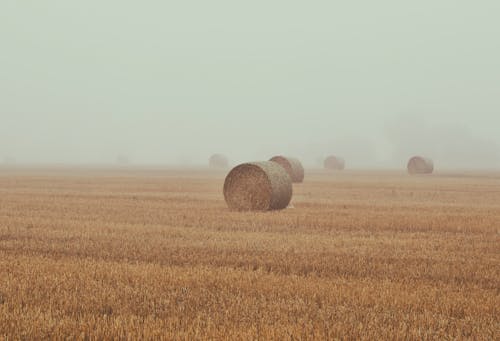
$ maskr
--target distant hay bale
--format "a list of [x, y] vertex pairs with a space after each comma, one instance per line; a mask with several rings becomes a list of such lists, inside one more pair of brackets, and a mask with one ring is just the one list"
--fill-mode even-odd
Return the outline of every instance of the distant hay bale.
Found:
[[304, 169], [301, 163], [298, 159], [290, 157], [280, 156], [276, 156], [272, 158], [271, 157], [270, 161], [276, 162], [284, 168], [291, 177], [293, 183], [299, 183], [303, 182], [304, 178]]
[[225, 155], [219, 154], [213, 154], [209, 159], [209, 167], [212, 168], [224, 169], [228, 168], [229, 164], [228, 160]]
[[223, 192], [226, 203], [231, 210], [242, 211], [265, 211], [283, 209], [287, 207], [291, 200], [292, 196], [292, 181], [285, 169], [275, 162], [266, 161], [264, 162], [245, 163], [237, 166], [230, 171], [225, 180]]
[[330, 170], [344, 170], [345, 168], [345, 162], [343, 158], [338, 157], [331, 155], [333, 156], [328, 156], [324, 161], [324, 168]]
[[433, 173], [434, 169], [434, 164], [432, 160], [431, 159], [419, 156], [413, 156], [409, 161], [407, 167], [409, 174], [429, 174]]

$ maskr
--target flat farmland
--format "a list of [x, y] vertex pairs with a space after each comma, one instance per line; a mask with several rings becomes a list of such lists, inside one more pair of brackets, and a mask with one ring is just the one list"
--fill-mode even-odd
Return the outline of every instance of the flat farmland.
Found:
[[199, 170], [127, 168], [121, 169], [52, 167], [48, 168], [5, 168], [0, 168], [0, 339], [39, 339], [43, 338], [96, 339], [110, 338], [147, 339], [461, 339], [491, 340], [500, 338], [500, 173], [473, 172], [436, 174], [431, 176], [409, 176], [403, 172], [359, 171], [332, 173], [309, 171], [303, 184], [294, 185], [293, 207], [279, 212], [241, 213], [229, 211], [221, 194], [225, 173]]

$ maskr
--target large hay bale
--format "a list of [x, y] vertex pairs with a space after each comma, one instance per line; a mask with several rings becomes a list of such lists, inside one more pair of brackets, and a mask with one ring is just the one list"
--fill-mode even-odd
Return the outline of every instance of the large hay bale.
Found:
[[324, 161], [324, 168], [330, 170], [344, 170], [345, 168], [345, 162], [343, 158], [337, 157], [332, 155], [327, 157]]
[[283, 167], [291, 177], [293, 183], [299, 183], [303, 182], [304, 178], [304, 169], [301, 163], [298, 159], [290, 157], [280, 156], [274, 156], [269, 160], [277, 163]]
[[430, 174], [432, 173], [434, 169], [434, 165], [433, 161], [429, 158], [427, 158], [419, 156], [413, 156], [409, 161], [407, 167], [409, 174]]
[[209, 159], [209, 167], [211, 168], [224, 169], [228, 168], [229, 164], [228, 160], [225, 155], [219, 154], [213, 154]]
[[225, 180], [223, 192], [227, 205], [231, 210], [244, 211], [264, 211], [282, 209], [286, 208], [290, 202], [292, 197], [292, 180], [286, 171], [278, 163], [267, 161], [263, 162], [245, 163], [237, 166], [230, 171]]

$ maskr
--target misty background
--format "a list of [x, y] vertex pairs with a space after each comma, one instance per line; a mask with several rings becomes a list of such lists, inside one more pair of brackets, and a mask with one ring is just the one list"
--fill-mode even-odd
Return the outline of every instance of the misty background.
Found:
[[37, 1], [1, 0], [0, 5], [0, 158], [21, 163], [114, 163], [117, 157], [124, 157], [135, 163], [205, 165], [211, 153], [224, 153], [234, 162], [266, 159], [276, 154], [288, 154], [299, 157], [309, 166], [317, 166], [325, 155], [336, 154], [345, 158], [347, 167], [403, 167], [410, 156], [419, 154], [433, 158], [437, 167], [500, 168], [500, 2], [491, 0], [355, 1], [221, 1], [140, 1], [94, 0], [81, 1], [53, 0]]

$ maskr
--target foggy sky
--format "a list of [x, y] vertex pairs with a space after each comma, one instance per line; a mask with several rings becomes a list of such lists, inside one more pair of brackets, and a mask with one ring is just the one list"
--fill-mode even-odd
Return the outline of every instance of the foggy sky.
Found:
[[113, 162], [119, 154], [136, 163], [204, 164], [211, 153], [224, 153], [234, 162], [263, 159], [281, 152], [299, 157], [312, 166], [329, 153], [344, 156], [348, 165], [360, 167], [395, 166], [415, 153], [433, 157], [437, 164], [465, 168], [500, 167], [500, 20], [500, 2], [491, 0], [355, 1], [152, 1], [89, 0], [85, 1], [49, 0], [38, 1], [1, 0], [0, 5], [0, 157], [14, 158], [20, 162], [45, 162], [92, 163]]

